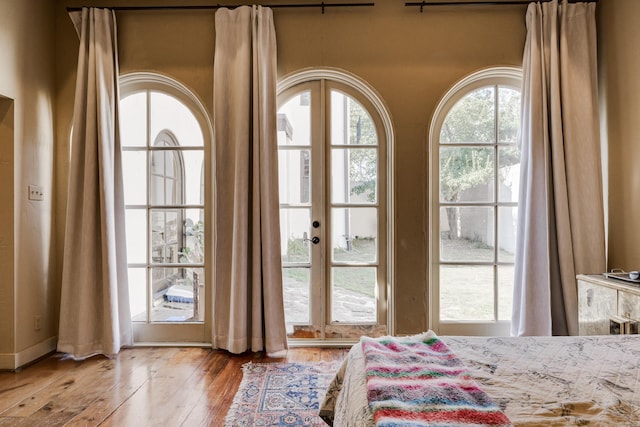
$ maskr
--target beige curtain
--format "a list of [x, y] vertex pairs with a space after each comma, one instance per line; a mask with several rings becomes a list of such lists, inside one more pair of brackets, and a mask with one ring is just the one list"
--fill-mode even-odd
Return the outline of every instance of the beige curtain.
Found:
[[576, 275], [605, 272], [605, 242], [597, 93], [595, 3], [560, 4], [554, 1], [529, 4], [526, 17], [527, 35], [523, 61], [523, 100], [521, 134], [521, 179], [516, 258], [512, 335], [577, 335], [578, 319]]
[[276, 101], [276, 42], [271, 9], [255, 6], [244, 6], [233, 10], [221, 8], [215, 14], [216, 41], [214, 63], [214, 126], [216, 153], [216, 223], [213, 345], [236, 354], [247, 350], [277, 352], [287, 348], [284, 318], [281, 265], [277, 160]]
[[80, 358], [98, 354], [116, 354], [121, 347], [132, 343], [132, 337], [129, 306], [125, 240], [123, 190], [118, 121], [118, 75], [116, 26], [114, 12], [105, 9], [83, 8], [82, 12], [72, 12], [71, 17], [80, 37], [80, 42], [71, 144], [71, 156], [63, 262], [58, 350]]

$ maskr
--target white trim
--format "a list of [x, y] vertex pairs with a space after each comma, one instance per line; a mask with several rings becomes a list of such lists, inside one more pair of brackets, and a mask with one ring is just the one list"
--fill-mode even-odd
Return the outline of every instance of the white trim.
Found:
[[56, 350], [57, 340], [57, 336], [46, 338], [45, 340], [17, 353], [0, 353], [0, 370], [15, 370], [28, 364]]
[[[395, 172], [394, 165], [395, 161], [394, 154], [394, 129], [392, 119], [388, 109], [382, 98], [370, 84], [356, 75], [344, 70], [336, 68], [307, 68], [288, 74], [278, 81], [276, 91], [278, 95], [295, 85], [314, 80], [328, 80], [338, 82], [357, 90], [373, 105], [382, 122], [385, 133], [386, 141], [387, 171], [386, 175], [387, 193], [387, 210], [386, 214], [387, 222], [386, 226], [387, 232], [387, 333], [391, 335], [395, 334], [394, 285], [395, 245], [394, 234], [395, 236], [394, 177]], [[330, 340], [322, 340], [323, 345], [332, 345]], [[294, 340], [288, 340], [292, 344]]]

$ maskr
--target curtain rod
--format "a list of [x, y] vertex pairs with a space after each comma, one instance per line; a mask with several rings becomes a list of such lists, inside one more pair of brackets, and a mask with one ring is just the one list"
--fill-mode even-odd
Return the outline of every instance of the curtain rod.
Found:
[[[116, 11], [129, 11], [152, 10], [209, 10], [223, 8], [228, 8], [233, 9], [244, 5], [240, 4], [230, 5], [214, 4], [216, 5], [186, 5], [164, 6], [112, 6], [114, 7], [105, 6], [100, 8], [107, 8]], [[323, 15], [325, 12], [325, 8], [334, 7], [370, 7], [375, 6], [375, 2], [353, 3], [329, 3], [321, 2], [319, 3], [293, 4], [265, 4], [260, 6], [272, 8], [320, 8]], [[67, 12], [77, 11], [81, 11], [83, 7], [66, 7]]]
[[[454, 1], [441, 1], [429, 2], [425, 1], [415, 2], [406, 2], [404, 6], [419, 6], [421, 14], [423, 12], [423, 8], [429, 6], [446, 6], [469, 5], [527, 5], [533, 2], [547, 2], [551, 0], [516, 0], [496, 1], [488, 0], [490, 1], [472, 0], [462, 0], [458, 1], [452, 0]], [[578, 2], [598, 2], [598, 0], [574, 0], [569, 3]]]

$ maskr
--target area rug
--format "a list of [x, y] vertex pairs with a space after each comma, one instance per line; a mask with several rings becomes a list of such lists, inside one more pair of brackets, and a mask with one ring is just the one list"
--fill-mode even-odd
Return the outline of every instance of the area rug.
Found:
[[319, 416], [319, 406], [330, 383], [339, 366], [339, 362], [271, 363], [249, 363], [243, 365], [243, 378], [230, 409], [225, 419], [225, 427], [274, 426], [326, 426]]

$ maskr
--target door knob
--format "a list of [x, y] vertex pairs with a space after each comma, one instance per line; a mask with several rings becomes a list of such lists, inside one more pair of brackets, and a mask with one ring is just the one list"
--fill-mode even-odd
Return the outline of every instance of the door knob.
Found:
[[311, 240], [313, 244], [318, 244], [320, 242], [320, 238], [316, 236], [314, 236]]
[[313, 221], [312, 224], [313, 228], [318, 228], [320, 226], [320, 222], [316, 220], [317, 221]]

